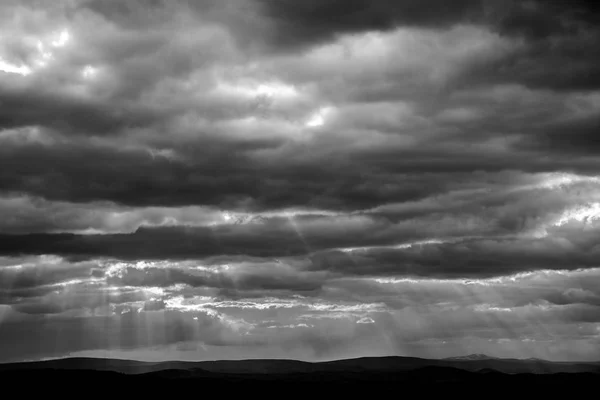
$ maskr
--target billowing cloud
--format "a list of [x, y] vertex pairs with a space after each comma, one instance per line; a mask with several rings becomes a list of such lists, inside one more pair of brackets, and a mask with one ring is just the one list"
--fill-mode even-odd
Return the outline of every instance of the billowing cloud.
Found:
[[597, 6], [589, 1], [558, 2], [475, 0], [446, 1], [136, 0], [82, 0], [46, 2], [8, 0], [0, 7], [0, 341], [22, 343], [0, 349], [0, 360], [79, 354], [98, 355], [104, 350], [143, 359], [273, 357], [324, 359], [353, 356], [401, 354], [438, 357], [469, 352], [565, 359], [596, 359], [599, 337], [598, 248], [600, 205], [600, 167], [595, 136], [600, 118]]

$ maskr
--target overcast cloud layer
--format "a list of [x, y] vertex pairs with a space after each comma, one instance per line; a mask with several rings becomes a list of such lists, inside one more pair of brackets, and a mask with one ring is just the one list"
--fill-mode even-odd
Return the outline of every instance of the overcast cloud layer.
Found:
[[0, 8], [0, 361], [81, 355], [160, 360], [277, 357], [316, 360], [371, 355], [407, 355], [437, 358], [471, 353], [564, 360], [600, 360], [600, 141], [597, 136], [600, 128], [600, 11], [593, 1], [443, 0], [198, 0], [4, 0]]

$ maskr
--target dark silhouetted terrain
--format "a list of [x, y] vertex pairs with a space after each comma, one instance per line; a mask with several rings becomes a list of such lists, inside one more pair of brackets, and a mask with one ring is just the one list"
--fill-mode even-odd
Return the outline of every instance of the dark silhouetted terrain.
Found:
[[219, 389], [228, 393], [236, 393], [251, 390], [292, 390], [296, 392], [328, 389], [335, 389], [344, 393], [359, 390], [404, 390], [408, 388], [426, 390], [460, 390], [486, 387], [498, 391], [517, 389], [541, 391], [574, 388], [591, 388], [600, 383], [600, 363], [566, 362], [552, 362], [534, 359], [521, 360], [513, 359], [502, 359], [477, 355], [438, 360], [404, 357], [363, 358], [314, 363], [291, 360], [259, 360], [149, 363], [125, 360], [76, 358], [26, 363], [0, 364], [0, 378], [4, 382], [36, 382], [30, 387], [32, 391], [61, 387], [68, 388], [75, 382], [97, 391], [125, 390], [139, 393], [156, 394], [166, 391]]

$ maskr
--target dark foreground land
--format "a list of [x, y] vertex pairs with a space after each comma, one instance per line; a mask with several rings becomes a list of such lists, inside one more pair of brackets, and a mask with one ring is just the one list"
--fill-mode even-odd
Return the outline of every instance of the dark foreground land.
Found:
[[521, 398], [532, 395], [569, 396], [597, 392], [600, 388], [600, 363], [555, 363], [539, 360], [471, 359], [461, 360], [433, 360], [399, 357], [367, 358], [320, 363], [308, 363], [290, 360], [252, 360], [234, 361], [143, 363], [134, 361], [101, 359], [65, 359], [32, 363], [0, 364], [0, 382], [5, 390], [13, 388], [21, 395], [36, 395], [91, 396], [95, 395], [161, 397], [179, 394], [206, 397], [237, 395], [271, 397], [310, 396], [314, 397], [382, 395], [407, 398], [418, 394], [459, 395], [472, 398], [493, 397], [501, 394]]

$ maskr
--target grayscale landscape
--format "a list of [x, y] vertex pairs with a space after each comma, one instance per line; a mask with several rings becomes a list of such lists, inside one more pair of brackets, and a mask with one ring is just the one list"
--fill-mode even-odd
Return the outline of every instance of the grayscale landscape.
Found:
[[600, 5], [589, 0], [0, 0], [0, 383], [33, 393], [166, 396], [207, 387], [239, 393], [325, 395], [324, 386], [339, 394], [408, 395], [408, 388], [484, 396], [530, 388], [532, 395], [573, 393], [599, 379], [600, 341]]

